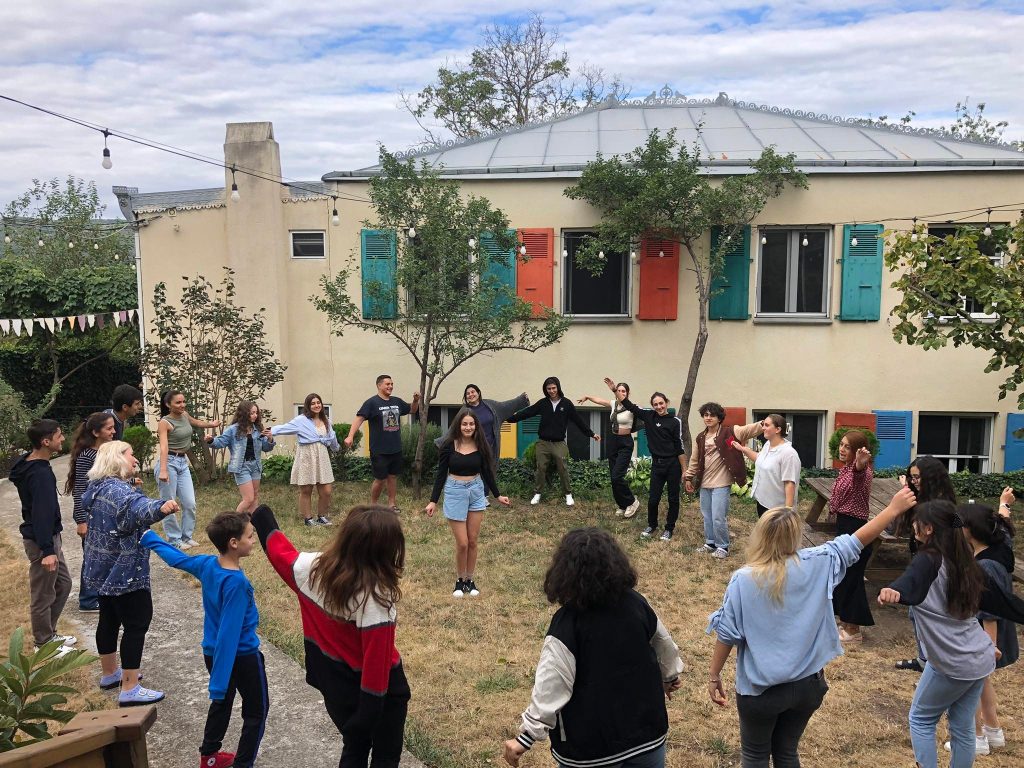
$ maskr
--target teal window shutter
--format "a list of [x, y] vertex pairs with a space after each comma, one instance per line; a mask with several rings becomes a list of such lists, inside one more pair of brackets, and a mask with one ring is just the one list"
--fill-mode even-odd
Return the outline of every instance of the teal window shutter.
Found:
[[[509, 297], [499, 297], [494, 306], [499, 307], [506, 306], [511, 303], [511, 296], [515, 296], [516, 290], [516, 252], [514, 248], [503, 252], [498, 246], [492, 233], [483, 233], [480, 239], [480, 251], [487, 257], [487, 263], [481, 276], [484, 281], [493, 281], [498, 284], [506, 286], [510, 289]], [[509, 230], [509, 234], [514, 237], [516, 230]]]
[[363, 229], [361, 234], [362, 302], [363, 318], [368, 319], [393, 319], [397, 313], [397, 289], [396, 280], [397, 258], [397, 239], [394, 231]]
[[517, 423], [517, 449], [518, 457], [522, 458], [525, 453], [527, 448], [537, 440], [540, 421], [540, 416], [533, 416]]
[[[712, 294], [709, 304], [709, 318], [717, 320], [749, 320], [750, 226], [745, 226], [740, 237], [734, 238], [735, 242], [725, 253], [721, 272], [716, 273], [712, 279]], [[718, 247], [722, 229], [714, 226], [711, 230], [711, 249], [713, 254]]]
[[[839, 319], [854, 321], [876, 321], [880, 320], [883, 255], [883, 226], [879, 224], [858, 224], [843, 226], [842, 279], [840, 311]], [[851, 245], [855, 237], [857, 244]]]
[[638, 457], [651, 457], [647, 439], [646, 429], [641, 429], [636, 435], [637, 453]]

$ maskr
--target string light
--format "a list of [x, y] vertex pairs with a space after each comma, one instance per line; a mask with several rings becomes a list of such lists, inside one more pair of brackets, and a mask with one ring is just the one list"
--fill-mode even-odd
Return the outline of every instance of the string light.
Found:
[[340, 219], [339, 214], [337, 208], [337, 198], [336, 196], [332, 198], [333, 200], [333, 208], [332, 212], [331, 219], [332, 226], [336, 227], [340, 225]]
[[471, 249], [475, 249], [477, 242], [475, 238], [471, 236], [468, 241], [469, 248]]
[[806, 247], [809, 245], [809, 241], [805, 233], [801, 242], [802, 246]]
[[416, 230], [414, 226], [409, 226], [407, 233], [409, 239], [414, 239], [416, 236]]
[[44, 247], [44, 242], [42, 238], [39, 238], [37, 244], [40, 248]]
[[[567, 249], [563, 249], [562, 254], [563, 259], [567, 259], [569, 254]], [[525, 250], [523, 250], [521, 255], [525, 255]]]
[[4, 238], [4, 242], [7, 244], [11, 244], [11, 239], [10, 235], [6, 234], [5, 234]]
[[915, 217], [912, 224], [913, 230], [911, 237], [911, 242], [918, 243], [919, 236], [917, 230], [917, 218]]
[[104, 139], [104, 147], [102, 153], [102, 160], [101, 164], [103, 168], [108, 170], [112, 168], [111, 154], [107, 145], [107, 141], [110, 133], [107, 129], [103, 129], [102, 132]]
[[766, 235], [762, 234], [761, 241], [761, 245], [766, 245], [768, 241]]
[[[527, 249], [525, 245], [521, 245], [519, 249], [519, 251], [520, 255], [525, 256], [527, 255]], [[563, 254], [567, 256], [567, 252]]]
[[231, 187], [230, 198], [232, 202], [237, 202], [240, 200], [240, 196], [237, 184], [235, 175], [236, 169], [233, 164], [230, 169], [232, 176], [232, 182]]
[[991, 208], [986, 211], [987, 214], [986, 225], [983, 230], [984, 237], [991, 237], [992, 231], [990, 221], [992, 210]]
[[74, 243], [71, 241], [69, 241], [68, 244], [68, 249], [72, 249], [74, 247]]

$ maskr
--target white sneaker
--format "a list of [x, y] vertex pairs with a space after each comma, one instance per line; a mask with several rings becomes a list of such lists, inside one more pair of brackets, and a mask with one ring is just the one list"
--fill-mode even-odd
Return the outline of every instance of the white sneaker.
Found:
[[196, 544], [190, 540], [182, 538], [180, 542], [179, 548], [184, 551], [193, 548]]
[[[990, 755], [990, 745], [987, 737], [983, 731], [983, 736], [975, 736], [975, 755]], [[944, 744], [944, 749], [947, 751], [951, 751], [951, 742], [947, 740]]]
[[729, 551], [723, 548], [716, 548], [714, 552], [710, 553], [712, 557], [718, 559], [725, 559], [729, 557]]
[[998, 748], [1005, 747], [1006, 742], [1004, 732], [1002, 728], [991, 728], [987, 726], [983, 726], [983, 734], [986, 738], [990, 748]]
[[633, 503], [628, 506], [624, 511], [624, 518], [631, 518], [636, 515], [637, 511], [640, 507], [640, 503], [639, 499], [635, 499]]
[[621, 508], [617, 508], [619, 509], [616, 509], [616, 516], [623, 516], [625, 512], [625, 510]]
[[531, 505], [538, 505], [541, 499], [541, 494], [537, 493], [538, 494], [534, 494], [530, 502]]
[[63, 646], [68, 647], [75, 645], [77, 642], [77, 638], [73, 636], [67, 636], [59, 634], [55, 634], [51, 640], [60, 640]]
[[574, 500], [572, 494], [566, 494], [565, 499], [566, 505], [569, 506], [573, 506], [574, 504]]

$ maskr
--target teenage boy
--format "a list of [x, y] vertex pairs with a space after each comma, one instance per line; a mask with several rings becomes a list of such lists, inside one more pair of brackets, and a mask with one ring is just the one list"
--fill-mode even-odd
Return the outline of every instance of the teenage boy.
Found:
[[553, 376], [545, 379], [542, 387], [545, 397], [532, 405], [514, 414], [506, 420], [513, 423], [535, 416], [540, 416], [535, 452], [536, 469], [535, 473], [534, 494], [530, 502], [533, 506], [539, 503], [546, 483], [546, 473], [549, 462], [553, 460], [556, 465], [567, 507], [574, 505], [566, 462], [568, 451], [566, 440], [567, 427], [570, 420], [586, 435], [598, 442], [602, 439], [593, 432], [580, 416], [570, 399], [565, 398], [558, 378]]
[[386, 485], [389, 506], [397, 512], [397, 476], [402, 472], [403, 463], [400, 428], [400, 416], [418, 413], [420, 398], [419, 392], [413, 393], [411, 405], [400, 398], [392, 396], [394, 385], [390, 375], [382, 374], [375, 379], [378, 393], [364, 402], [358, 411], [348, 435], [344, 441], [346, 448], [351, 449], [354, 436], [364, 422], [369, 422], [369, 449], [372, 472], [374, 479], [371, 488], [371, 504], [377, 504], [382, 491]]
[[104, 412], [113, 414], [115, 425], [115, 440], [122, 440], [125, 426], [129, 419], [142, 412], [144, 405], [142, 392], [135, 387], [127, 384], [117, 385], [112, 394], [112, 407]]
[[[205, 664], [210, 675], [209, 690], [210, 703], [200, 753], [200, 768], [250, 768], [254, 763], [264, 731], [269, 707], [269, 699], [264, 659], [256, 631], [259, 619], [253, 587], [241, 569], [240, 560], [250, 554], [255, 544], [256, 534], [248, 513], [226, 512], [217, 515], [206, 528], [206, 534], [220, 554], [190, 556], [166, 542], [150, 529], [141, 538], [142, 544], [158, 554], [168, 565], [188, 572], [201, 581], [204, 612], [204, 635], [202, 643]], [[236, 690], [241, 695], [243, 724], [236, 754], [219, 751], [229, 722]]]
[[72, 581], [61, 547], [62, 523], [55, 476], [50, 465], [50, 458], [61, 450], [64, 437], [60, 425], [52, 419], [41, 419], [28, 428], [27, 436], [33, 449], [16, 461], [8, 476], [19, 492], [23, 522], [20, 527], [24, 548], [29, 561], [30, 612], [34, 641], [37, 648], [53, 640], [61, 640], [65, 651], [78, 640], [74, 637], [56, 634], [57, 623], [71, 590]]

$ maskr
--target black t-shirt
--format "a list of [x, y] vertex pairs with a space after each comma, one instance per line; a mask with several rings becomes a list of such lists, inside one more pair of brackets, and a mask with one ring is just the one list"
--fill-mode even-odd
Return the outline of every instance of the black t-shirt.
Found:
[[401, 452], [400, 417], [410, 413], [412, 407], [403, 400], [393, 396], [386, 400], [376, 395], [363, 402], [356, 415], [362, 417], [369, 423], [370, 454], [392, 454]]

